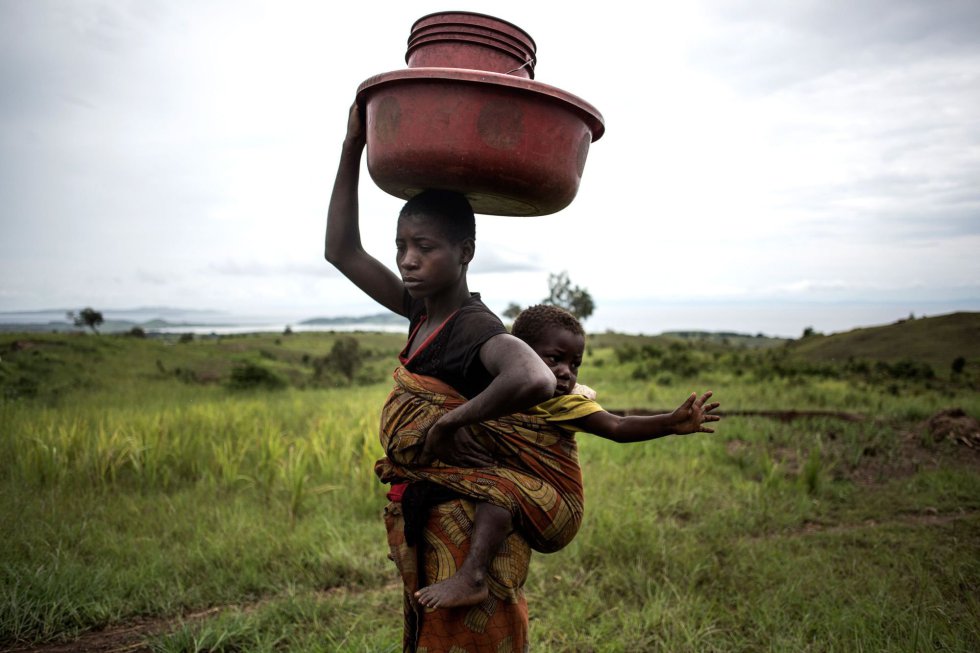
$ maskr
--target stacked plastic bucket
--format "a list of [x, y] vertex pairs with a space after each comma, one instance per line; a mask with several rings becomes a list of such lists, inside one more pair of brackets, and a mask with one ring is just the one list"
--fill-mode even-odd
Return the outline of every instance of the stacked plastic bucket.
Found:
[[577, 96], [533, 80], [537, 45], [520, 27], [490, 16], [466, 12], [443, 12], [422, 17], [412, 27], [406, 54], [407, 69], [377, 75], [361, 83], [357, 93], [367, 115], [367, 163], [372, 179], [385, 192], [406, 199], [429, 187], [464, 192], [477, 213], [526, 216], [551, 214], [566, 207], [576, 196], [590, 144], [604, 133], [603, 118], [595, 108]]
[[520, 28], [508, 22], [488, 16], [465, 12], [444, 12], [426, 16], [418, 20], [412, 27], [406, 55], [406, 62], [410, 68], [429, 67], [442, 67], [471, 69], [510, 74], [533, 79], [536, 48], [534, 40]]

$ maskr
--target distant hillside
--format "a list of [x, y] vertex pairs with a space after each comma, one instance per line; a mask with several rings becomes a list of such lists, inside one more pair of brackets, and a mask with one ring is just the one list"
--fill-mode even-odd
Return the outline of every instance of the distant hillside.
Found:
[[[170, 322], [161, 319], [157, 319], [141, 322], [119, 319], [105, 319], [97, 328], [100, 334], [112, 334], [125, 333], [136, 327], [149, 331], [168, 328], [192, 327], [196, 324], [185, 322]], [[86, 327], [76, 326], [67, 320], [62, 322], [51, 321], [46, 323], [38, 322], [8, 323], [0, 322], [0, 333], [67, 333], [88, 331]]]
[[612, 348], [625, 347], [639, 347], [650, 346], [664, 348], [670, 347], [671, 343], [684, 342], [703, 349], [718, 351], [729, 348], [742, 349], [766, 349], [778, 347], [789, 340], [761, 335], [751, 335], [732, 332], [678, 331], [665, 332], [658, 335], [639, 335], [619, 333], [614, 331], [605, 332], [589, 333], [587, 341], [590, 347], [595, 348], [608, 347]]
[[842, 362], [852, 358], [893, 363], [902, 360], [912, 360], [926, 362], [938, 371], [948, 369], [954, 359], [961, 357], [972, 363], [980, 362], [980, 313], [959, 312], [942, 316], [906, 319], [890, 325], [857, 329], [847, 332], [828, 335], [814, 335], [794, 341], [789, 345], [793, 353], [813, 362]]
[[700, 343], [709, 343], [747, 349], [766, 349], [785, 343], [789, 339], [783, 338], [766, 336], [760, 333], [754, 335], [735, 332], [682, 331], [669, 331], [661, 333], [662, 336]]
[[[407, 326], [407, 318], [390, 313], [360, 316], [322, 317], [307, 319], [297, 323], [285, 318], [273, 316], [266, 318], [244, 318], [215, 311], [173, 309], [163, 307], [101, 311], [105, 319], [98, 327], [99, 332], [104, 334], [125, 333], [136, 327], [151, 332], [183, 328], [200, 330], [211, 326], [215, 331], [242, 330], [249, 327], [258, 332], [281, 332], [284, 324], [314, 327], [344, 327], [368, 325], [381, 327], [388, 326]], [[66, 316], [67, 311], [52, 310], [42, 311], [0, 312], [0, 333], [35, 332], [53, 333], [84, 331], [84, 327], [75, 326]]]
[[371, 315], [355, 317], [350, 316], [332, 317], [327, 318], [321, 317], [304, 320], [298, 324], [308, 326], [354, 325], [361, 324], [390, 324], [407, 325], [408, 320], [404, 317], [393, 313], [380, 313]]

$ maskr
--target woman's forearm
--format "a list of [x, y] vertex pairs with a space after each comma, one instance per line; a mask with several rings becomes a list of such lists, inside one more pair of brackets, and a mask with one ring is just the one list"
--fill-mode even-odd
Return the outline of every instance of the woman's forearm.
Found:
[[492, 338], [485, 343], [480, 353], [481, 360], [494, 377], [492, 381], [485, 390], [446, 415], [447, 425], [458, 428], [522, 411], [553, 397], [556, 381], [555, 376], [543, 361], [523, 342], [508, 334], [502, 334]]
[[518, 374], [501, 374], [495, 378], [485, 390], [445, 415], [440, 421], [445, 420], [446, 426], [456, 429], [523, 411], [544, 401], [551, 397], [554, 391], [554, 378], [552, 374], [550, 381], [546, 378], [532, 378]]
[[428, 430], [421, 456], [424, 460], [439, 459], [450, 464], [467, 467], [481, 467], [496, 464], [491, 455], [480, 445], [470, 447], [465, 427], [525, 410], [548, 399], [554, 394], [556, 383], [554, 374], [528, 345], [509, 334], [500, 334], [490, 338], [480, 349], [480, 360], [493, 377], [490, 383], [483, 391], [441, 417]]
[[328, 209], [327, 226], [325, 244], [325, 257], [330, 262], [342, 270], [346, 256], [361, 249], [361, 243], [359, 229], [359, 215], [358, 190], [361, 158], [364, 147], [363, 142], [348, 137], [344, 142], [337, 174]]

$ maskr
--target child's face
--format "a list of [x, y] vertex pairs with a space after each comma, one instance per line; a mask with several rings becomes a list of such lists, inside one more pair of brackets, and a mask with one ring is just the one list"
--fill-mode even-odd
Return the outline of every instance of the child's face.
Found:
[[532, 348], [550, 368], [555, 375], [557, 383], [554, 397], [569, 394], [577, 382], [578, 371], [581, 364], [584, 351], [585, 339], [583, 335], [577, 334], [560, 327], [555, 326], [546, 328]]
[[465, 274], [464, 265], [473, 258], [473, 242], [468, 239], [460, 243], [454, 243], [444, 235], [437, 222], [423, 215], [408, 215], [399, 218], [396, 235], [396, 263], [403, 282], [410, 295], [414, 298], [428, 297], [455, 286]]

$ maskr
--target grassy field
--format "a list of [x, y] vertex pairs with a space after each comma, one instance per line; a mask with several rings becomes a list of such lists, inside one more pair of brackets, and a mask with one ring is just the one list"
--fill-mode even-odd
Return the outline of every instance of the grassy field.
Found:
[[[893, 325], [869, 339], [859, 331], [787, 342], [755, 338], [602, 334], [592, 337], [581, 380], [598, 389], [604, 407], [621, 411], [670, 409], [693, 390], [713, 389], [727, 414], [716, 433], [622, 446], [580, 434], [588, 511], [580, 536], [563, 552], [535, 556], [527, 589], [534, 651], [980, 651], [980, 390], [979, 315], [956, 315], [962, 338], [940, 317]], [[376, 423], [401, 335], [269, 334], [214, 338], [176, 338], [13, 333], [0, 335], [0, 617], [0, 651], [400, 651], [400, 591], [380, 520], [384, 489], [370, 471], [379, 453]]]

